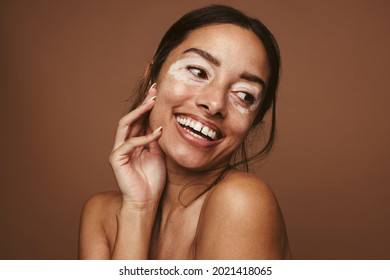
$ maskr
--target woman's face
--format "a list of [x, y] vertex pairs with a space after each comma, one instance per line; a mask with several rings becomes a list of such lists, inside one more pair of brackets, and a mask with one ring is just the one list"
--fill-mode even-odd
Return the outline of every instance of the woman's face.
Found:
[[168, 166], [180, 167], [197, 171], [224, 167], [229, 161], [231, 156], [244, 140], [251, 127], [259, 108], [259, 104], [264, 93], [269, 71], [266, 53], [262, 43], [253, 32], [231, 24], [219, 24], [205, 27], [195, 30], [176, 48], [169, 54], [157, 78], [157, 96], [155, 104], [150, 116], [150, 125], [152, 129], [163, 126], [162, 135], [158, 142], [166, 157]]

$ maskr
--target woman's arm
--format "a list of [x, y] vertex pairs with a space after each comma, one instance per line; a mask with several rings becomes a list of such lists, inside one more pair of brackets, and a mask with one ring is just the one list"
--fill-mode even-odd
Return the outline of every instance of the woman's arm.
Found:
[[123, 205], [116, 215], [118, 227], [117, 228], [117, 234], [115, 239], [115, 243], [111, 257], [111, 259], [148, 259], [150, 240], [157, 209], [153, 204], [141, 210], [135, 210], [131, 208], [128, 209]]
[[120, 211], [123, 207], [122, 200], [122, 194], [119, 192], [107, 192], [95, 194], [89, 199], [84, 206], [81, 217], [79, 240], [79, 259], [144, 259], [148, 257], [149, 239], [155, 215], [153, 210], [149, 216], [146, 210], [145, 214], [142, 212], [135, 213], [132, 211]]
[[220, 185], [213, 190], [205, 202], [200, 218], [196, 241], [196, 259], [280, 259], [289, 258], [289, 251], [287, 237], [283, 220], [278, 204], [272, 192], [268, 186], [254, 176], [243, 172], [237, 172], [227, 176]]
[[99, 193], [91, 197], [84, 205], [81, 217], [79, 237], [79, 259], [111, 259], [111, 254], [107, 236], [104, 227], [104, 222], [110, 214], [108, 210], [112, 204], [112, 196], [108, 193]]
[[[161, 127], [152, 132], [150, 127], [144, 125], [147, 114], [153, 108], [156, 89], [152, 86], [143, 104], [122, 118], [119, 123], [116, 134], [114, 146], [109, 160], [115, 176], [121, 195], [120, 205], [115, 214], [117, 222], [117, 229], [115, 242], [109, 256], [112, 259], [147, 259], [151, 234], [158, 205], [165, 184], [166, 170], [164, 156], [158, 145], [157, 141], [161, 135]], [[101, 237], [102, 226], [98, 214], [104, 212], [104, 209], [99, 211], [98, 207], [91, 201], [90, 212], [87, 205], [84, 216], [84, 235], [91, 237], [91, 241], [81, 238], [81, 248], [90, 247], [92, 242], [97, 246], [97, 256], [107, 256], [107, 249]], [[88, 254], [89, 257], [95, 254]]]
[[122, 195], [122, 201], [121, 206], [116, 214], [117, 222], [117, 233], [111, 259], [148, 259], [148, 254], [151, 234], [160, 198], [165, 185], [166, 171], [164, 155], [157, 143], [161, 135], [161, 128], [157, 128], [152, 134], [151, 128], [144, 126], [146, 115], [153, 108], [156, 91], [154, 84], [150, 89], [148, 95], [143, 103], [138, 107], [120, 120], [117, 131], [113, 150], [110, 156], [110, 164], [112, 168]]

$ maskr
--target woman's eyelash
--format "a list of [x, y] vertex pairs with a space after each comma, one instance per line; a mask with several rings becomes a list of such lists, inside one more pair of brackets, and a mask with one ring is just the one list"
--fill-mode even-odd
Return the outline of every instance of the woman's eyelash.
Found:
[[251, 105], [255, 102], [255, 97], [251, 94], [247, 92], [241, 91], [240, 90], [237, 94], [237, 96], [245, 102]]
[[202, 79], [206, 79], [208, 78], [208, 74], [207, 71], [197, 66], [188, 66], [187, 69], [189, 71], [195, 76], [198, 78]]
[[[191, 65], [186, 67], [187, 70], [198, 79], [205, 80], [209, 78], [208, 72], [204, 69], [198, 66], [195, 66]], [[237, 91], [237, 97], [241, 99], [244, 102], [250, 105], [254, 104], [255, 100], [256, 99], [254, 95], [248, 92], [242, 91]]]

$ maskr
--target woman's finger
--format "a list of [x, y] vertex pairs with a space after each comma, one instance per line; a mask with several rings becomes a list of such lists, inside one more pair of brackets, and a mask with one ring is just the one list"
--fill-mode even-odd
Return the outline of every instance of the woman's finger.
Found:
[[128, 158], [131, 153], [133, 153], [133, 151], [139, 147], [145, 146], [150, 144], [157, 140], [161, 135], [161, 133], [162, 127], [158, 127], [153, 133], [143, 136], [130, 138], [127, 140], [115, 150], [111, 153], [110, 158], [109, 160], [111, 165], [115, 165], [117, 164], [122, 165], [128, 162]]
[[149, 99], [144, 103], [124, 117], [120, 121], [118, 126], [116, 138], [123, 143], [127, 138], [132, 137], [139, 136], [139, 134], [144, 125], [145, 118], [148, 112], [153, 108], [154, 102], [154, 97]]
[[[161, 154], [162, 152], [160, 147], [157, 141], [154, 141], [148, 144], [148, 149], [151, 154]], [[149, 124], [146, 130], [146, 133], [152, 133], [156, 133], [156, 129], [154, 132], [152, 132], [150, 125], [149, 127]]]

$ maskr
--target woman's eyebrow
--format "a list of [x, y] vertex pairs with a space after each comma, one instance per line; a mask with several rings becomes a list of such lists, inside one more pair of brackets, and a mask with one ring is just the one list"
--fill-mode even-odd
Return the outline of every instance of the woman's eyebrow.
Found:
[[[221, 66], [221, 62], [216, 58], [212, 55], [206, 51], [196, 48], [190, 48], [186, 50], [182, 53], [188, 53], [190, 52], [195, 53], [201, 56], [213, 64], [217, 66]], [[265, 89], [266, 85], [263, 79], [255, 75], [245, 72], [240, 75], [241, 80], [242, 79], [247, 80], [253, 82], [255, 82], [259, 84]]]
[[221, 64], [219, 60], [212, 55], [206, 51], [196, 48], [191, 48], [186, 50], [182, 53], [186, 53], [190, 52], [195, 53], [201, 56], [213, 64], [217, 66], [220, 66]]
[[246, 80], [257, 83], [261, 85], [263, 89], [266, 87], [266, 84], [263, 79], [255, 75], [245, 72], [240, 75], [240, 78]]

